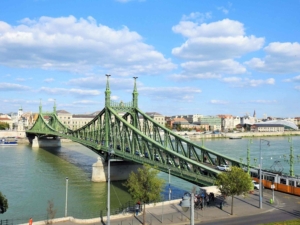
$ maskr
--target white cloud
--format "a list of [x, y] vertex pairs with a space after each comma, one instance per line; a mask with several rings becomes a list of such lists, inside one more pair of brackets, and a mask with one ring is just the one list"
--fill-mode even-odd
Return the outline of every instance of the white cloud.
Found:
[[[105, 88], [107, 79], [105, 76], [98, 76], [92, 75], [94, 76], [90, 76], [73, 79], [67, 82], [67, 84], [72, 85], [74, 85], [78, 87], [91, 88], [98, 89]], [[133, 78], [123, 78], [121, 77], [115, 78], [112, 75], [109, 79], [109, 84], [111, 88], [116, 89], [133, 89], [133, 86], [134, 82]], [[140, 84], [139, 82], [136, 83]]]
[[263, 85], [274, 85], [275, 83], [275, 79], [273, 78], [265, 79], [267, 80], [257, 79], [242, 78], [238, 77], [227, 77], [222, 79], [223, 82], [228, 83], [235, 87], [255, 87]]
[[207, 73], [212, 72], [210, 73], [225, 74], [242, 74], [246, 72], [246, 68], [236, 61], [235, 61], [231, 59], [226, 59], [224, 60], [219, 60], [199, 61], [192, 61], [186, 62], [181, 64], [181, 67], [186, 71], [203, 73]]
[[210, 103], [214, 104], [218, 104], [223, 105], [230, 103], [228, 101], [218, 100], [210, 100]]
[[36, 20], [26, 18], [20, 21], [21, 24], [17, 26], [12, 26], [0, 20], [0, 64], [12, 67], [52, 69], [63, 70], [82, 73], [97, 70], [103, 70], [113, 74], [123, 75], [146, 74], [156, 74], [161, 72], [170, 70], [176, 67], [172, 62], [151, 46], [144, 43], [142, 38], [138, 33], [131, 31], [126, 27], [116, 30], [101, 24], [98, 25], [94, 18], [90, 17], [77, 19], [73, 16], [56, 18], [48, 17], [43, 16]]
[[26, 91], [30, 90], [30, 87], [18, 84], [11, 83], [1, 82], [0, 83], [0, 90], [3, 91]]
[[213, 73], [182, 73], [180, 74], [174, 74], [169, 76], [169, 78], [175, 81], [180, 81], [184, 80], [186, 81], [202, 79], [216, 79], [221, 78], [221, 75]]
[[43, 82], [50, 83], [55, 81], [54, 78], [48, 78], [43, 80], [45, 81]]
[[277, 103], [277, 100], [265, 100], [259, 99], [261, 100], [251, 100], [250, 103], [267, 104], [272, 104]]
[[86, 105], [99, 104], [99, 102], [88, 100], [82, 100], [80, 101], [75, 101], [72, 103], [76, 105], [79, 104]]
[[155, 99], [163, 99], [161, 98], [167, 99], [167, 98], [171, 99], [175, 101], [191, 101], [193, 100], [195, 95], [200, 93], [202, 92], [201, 90], [194, 87], [158, 87], [160, 88], [152, 87], [140, 87], [138, 92], [144, 95], [147, 95]]
[[285, 82], [300, 82], [300, 75], [296, 76], [295, 77], [283, 80]]
[[172, 52], [175, 56], [187, 59], [210, 60], [234, 58], [239, 57], [247, 53], [258, 50], [264, 45], [264, 38], [257, 38], [253, 35], [245, 36], [244, 26], [241, 22], [225, 19], [224, 20], [211, 23], [208, 24], [204, 23], [200, 25], [190, 21], [182, 21], [177, 25], [172, 28], [175, 33], [179, 33], [188, 38], [186, 42], [179, 47], [174, 48]]
[[208, 19], [210, 19], [212, 17], [211, 12], [203, 13], [197, 12], [193, 12], [188, 15], [183, 15], [182, 18], [183, 21], [190, 20], [196, 21], [199, 22], [203, 22]]
[[222, 6], [221, 7], [217, 7], [217, 9], [221, 11], [225, 14], [227, 15], [229, 12], [230, 11], [226, 8]]
[[244, 63], [251, 68], [263, 72], [278, 74], [284, 74], [291, 73], [300, 72], [300, 44], [297, 42], [292, 43], [288, 42], [284, 43], [277, 42], [273, 42], [263, 49], [266, 53], [266, 57], [262, 59], [258, 58], [254, 58]]
[[252, 35], [247, 36], [245, 33], [244, 25], [238, 21], [227, 19], [210, 23], [204, 23], [200, 24], [195, 22], [187, 21], [180, 21], [180, 23], [172, 28], [174, 32], [182, 35], [188, 39], [179, 47], [173, 48], [172, 51], [173, 55], [188, 61], [181, 64], [182, 72], [171, 76], [173, 78], [177, 80], [220, 78], [226, 75], [239, 75], [247, 73], [246, 67], [242, 64], [235, 60], [248, 53], [261, 49], [264, 43], [264, 38], [257, 38]]
[[100, 95], [100, 92], [97, 90], [88, 90], [76, 89], [70, 88], [72, 89], [60, 88], [55, 88], [41, 87], [38, 91], [42, 93], [45, 92], [43, 93], [58, 95], [69, 95], [86, 96], [95, 96]]

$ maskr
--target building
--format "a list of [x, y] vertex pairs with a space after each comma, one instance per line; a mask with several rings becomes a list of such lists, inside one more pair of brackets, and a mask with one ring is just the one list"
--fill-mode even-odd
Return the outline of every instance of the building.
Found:
[[98, 113], [86, 114], [74, 114], [74, 115], [64, 110], [57, 110], [57, 116], [60, 121], [69, 128], [73, 130], [75, 130], [85, 125], [95, 118], [95, 117], [97, 114]]
[[146, 116], [147, 115], [150, 117], [156, 122], [162, 126], [165, 126], [165, 116], [162, 115], [156, 112], [146, 112]]
[[284, 125], [280, 124], [272, 123], [274, 124], [268, 123], [257, 123], [259, 124], [254, 124], [251, 129], [256, 132], [284, 132]]
[[282, 125], [284, 130], [298, 130], [298, 128], [296, 124], [295, 123], [284, 120], [270, 120], [268, 121], [254, 124], [257, 125], [265, 125], [263, 124], [270, 125]]
[[0, 122], [5, 123], [7, 123], [9, 125], [9, 129], [12, 130], [13, 128], [13, 121], [9, 115], [2, 114], [1, 116], [0, 114]]
[[219, 130], [219, 132], [222, 128], [222, 118], [221, 118], [218, 116], [203, 116], [199, 122], [200, 122], [200, 125], [207, 125], [208, 123], [209, 127], [209, 129], [210, 131]]
[[188, 121], [188, 122], [192, 124], [195, 123], [199, 122], [199, 118], [200, 119], [204, 116], [200, 114], [194, 114], [190, 115], [186, 115], [182, 117]]

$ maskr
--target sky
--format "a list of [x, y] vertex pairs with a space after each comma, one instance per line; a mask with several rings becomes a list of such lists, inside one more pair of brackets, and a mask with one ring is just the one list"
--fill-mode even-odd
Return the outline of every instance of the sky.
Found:
[[267, 116], [278, 117], [293, 117], [300, 116], [300, 0], [267, 0], [263, 1], [243, 0], [224, 1], [218, 0], [70, 0], [0, 0], [0, 113], [17, 112], [20, 107], [26, 112], [38, 112], [38, 107], [41, 101], [44, 111], [52, 111], [55, 100], [58, 110], [65, 110], [74, 114], [86, 114], [104, 109], [106, 74], [111, 74], [109, 79], [112, 101], [131, 102], [134, 82], [136, 76], [139, 96], [139, 108], [145, 112], [157, 112], [166, 116], [194, 114], [211, 115], [229, 114], [236, 116], [253, 115], [254, 111], [259, 119]]

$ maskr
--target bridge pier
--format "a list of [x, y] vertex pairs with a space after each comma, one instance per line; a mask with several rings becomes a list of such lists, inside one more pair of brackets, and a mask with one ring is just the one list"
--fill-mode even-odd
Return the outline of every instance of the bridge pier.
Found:
[[60, 147], [61, 145], [61, 141], [59, 137], [45, 138], [41, 138], [35, 137], [35, 138], [30, 140], [30, 144], [31, 143], [33, 148], [46, 147]]
[[[138, 168], [140, 168], [144, 165], [133, 163], [134, 162], [115, 160], [111, 160], [110, 163], [110, 180], [113, 181], [126, 180], [131, 172], [137, 172]], [[103, 158], [99, 157], [97, 162], [93, 164], [92, 173], [92, 181], [95, 182], [105, 182], [109, 179], [107, 178], [108, 170], [108, 163], [105, 162]]]

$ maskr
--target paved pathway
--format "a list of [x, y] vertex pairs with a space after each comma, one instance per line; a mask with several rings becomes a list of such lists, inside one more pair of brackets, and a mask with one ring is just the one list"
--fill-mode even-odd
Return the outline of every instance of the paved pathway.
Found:
[[[269, 193], [265, 193], [263, 199], [263, 208], [259, 210], [259, 192], [255, 190], [254, 194], [248, 194], [246, 197], [240, 196], [234, 198], [234, 202], [233, 215], [230, 215], [231, 211], [231, 197], [228, 197], [223, 205], [222, 209], [220, 209], [220, 199], [218, 198], [208, 206], [203, 208], [203, 210], [195, 209], [195, 224], [199, 223], [202, 221], [207, 221], [232, 217], [252, 215], [263, 213], [274, 210], [280, 201], [276, 201], [272, 204], [270, 204], [270, 198], [272, 197]], [[185, 224], [190, 224], [189, 217], [190, 219], [190, 211], [184, 212], [179, 204], [181, 200], [174, 200], [170, 202], [158, 203], [153, 206], [149, 205], [146, 206], [146, 218], [147, 224], [156, 225], [165, 225], [170, 224], [174, 225]], [[133, 214], [121, 215], [114, 215], [110, 217], [110, 225], [135, 225], [142, 224], [143, 217], [142, 214], [136, 216]], [[76, 219], [72, 217], [54, 219], [53, 224], [58, 225], [63, 225], [86, 224], [90, 225], [95, 224], [95, 225], [106, 224], [106, 219], [105, 217], [101, 223], [100, 218], [89, 219], [87, 220]], [[44, 220], [39, 222], [34, 222], [33, 225], [45, 224]]]

